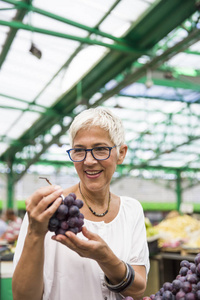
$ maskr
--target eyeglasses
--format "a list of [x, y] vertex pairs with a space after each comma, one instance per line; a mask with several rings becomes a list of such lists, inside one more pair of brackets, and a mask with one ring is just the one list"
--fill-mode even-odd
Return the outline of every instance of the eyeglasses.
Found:
[[80, 162], [86, 159], [87, 152], [91, 152], [92, 155], [94, 159], [99, 160], [105, 160], [109, 158], [110, 156], [111, 150], [116, 147], [116, 145], [112, 147], [95, 147], [90, 149], [76, 148], [70, 149], [66, 151], [68, 154], [70, 159], [74, 162]]

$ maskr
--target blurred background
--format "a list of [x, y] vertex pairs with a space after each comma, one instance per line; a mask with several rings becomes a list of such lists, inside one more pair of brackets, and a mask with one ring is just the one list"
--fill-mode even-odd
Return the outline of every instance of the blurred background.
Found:
[[[154, 280], [148, 293], [156, 291], [165, 280], [175, 276], [177, 262], [185, 255], [193, 259], [193, 254], [199, 251], [200, 207], [200, 71], [200, 1], [196, 0], [59, 0], [33, 0], [1, 0], [0, 5], [0, 212], [4, 222], [10, 225], [5, 213], [11, 209], [17, 218], [22, 219], [25, 213], [25, 200], [36, 188], [48, 184], [38, 176], [46, 177], [54, 184], [58, 184], [65, 188], [79, 181], [66, 152], [69, 147], [68, 129], [74, 117], [83, 110], [91, 107], [102, 106], [109, 108], [122, 119], [125, 128], [128, 153], [123, 165], [118, 166], [111, 187], [113, 192], [133, 197], [140, 201], [145, 213], [153, 276]], [[3, 272], [4, 284], [1, 288], [0, 297], [4, 300], [12, 299], [9, 280], [13, 273], [5, 262], [11, 260], [17, 238], [17, 234], [14, 242], [1, 238], [1, 252], [4, 257]], [[165, 261], [171, 267], [174, 271], [166, 272]], [[5, 289], [7, 294], [6, 299], [4, 295]]]

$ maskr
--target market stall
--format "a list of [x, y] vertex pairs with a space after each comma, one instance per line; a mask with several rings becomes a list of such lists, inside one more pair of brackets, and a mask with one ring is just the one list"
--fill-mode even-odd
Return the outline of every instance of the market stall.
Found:
[[193, 263], [197, 254], [200, 252], [200, 221], [196, 217], [185, 214], [180, 214], [174, 211], [168, 214], [164, 220], [155, 225], [153, 225], [147, 217], [145, 221], [150, 255], [150, 271], [148, 279], [148, 285], [145, 294], [150, 295], [158, 292], [165, 282], [172, 282], [176, 278], [180, 271], [180, 265], [183, 260]]

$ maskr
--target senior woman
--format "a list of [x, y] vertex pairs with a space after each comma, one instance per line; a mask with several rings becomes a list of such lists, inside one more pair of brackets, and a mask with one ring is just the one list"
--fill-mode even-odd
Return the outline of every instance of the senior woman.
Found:
[[[110, 192], [110, 182], [118, 164], [123, 163], [127, 150], [124, 140], [124, 131], [121, 120], [105, 108], [99, 107], [83, 111], [73, 121], [69, 131], [72, 149], [67, 150], [70, 158], [73, 162], [80, 180], [78, 184], [64, 190], [58, 186], [46, 186], [41, 188], [26, 200], [26, 214], [23, 222], [14, 257], [13, 294], [14, 300], [107, 300], [122, 299], [129, 295], [135, 299], [141, 299], [145, 290], [149, 264], [149, 260], [143, 211], [140, 203], [135, 199], [125, 196], [119, 196]], [[59, 196], [63, 193], [65, 197], [70, 193], [75, 193], [78, 198], [83, 200], [84, 204], [80, 211], [84, 216], [85, 225], [80, 233], [76, 235], [68, 230], [65, 235], [54, 235], [48, 231], [48, 223], [50, 218], [56, 211], [62, 200]]]

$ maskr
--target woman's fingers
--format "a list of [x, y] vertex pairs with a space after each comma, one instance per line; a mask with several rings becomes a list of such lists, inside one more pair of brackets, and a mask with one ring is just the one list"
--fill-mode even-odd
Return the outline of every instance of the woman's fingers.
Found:
[[42, 219], [44, 218], [49, 220], [53, 215], [58, 208], [62, 202], [62, 198], [60, 197], [58, 197], [48, 208], [41, 212], [40, 217]]
[[99, 240], [100, 238], [98, 235], [90, 231], [84, 226], [82, 228], [82, 232], [84, 236], [90, 240]]
[[26, 209], [29, 217], [29, 225], [31, 229], [31, 231], [38, 235], [45, 235], [48, 230], [48, 224], [49, 220], [53, 215], [58, 208], [62, 201], [61, 195], [63, 191], [63, 189], [58, 186], [46, 186], [48, 187], [41, 188], [34, 193], [27, 201], [26, 205]]
[[32, 211], [36, 206], [39, 211], [40, 212], [44, 211], [48, 206], [49, 205], [54, 201], [62, 194], [63, 190], [61, 187], [57, 186], [51, 186], [49, 187], [39, 188], [41, 189], [37, 190], [31, 197], [30, 196], [26, 202], [26, 205], [27, 211]]
[[105, 250], [106, 244], [98, 235], [88, 231], [86, 227], [83, 227], [82, 230], [84, 236], [88, 238], [87, 240], [83, 239], [81, 239], [76, 235], [72, 232], [68, 231], [64, 234], [67, 236], [61, 235], [53, 236], [52, 239], [61, 243], [77, 253], [81, 256], [90, 258], [95, 259], [101, 259], [102, 256], [105, 256]]
[[41, 212], [42, 212], [48, 208], [52, 205], [53, 205], [56, 199], [59, 198], [61, 199], [60, 203], [62, 200], [62, 198], [60, 197], [63, 191], [62, 187], [61, 189], [60, 187], [59, 189], [46, 196], [44, 196], [41, 200], [41, 202], [40, 200], [37, 206], [40, 213]]

